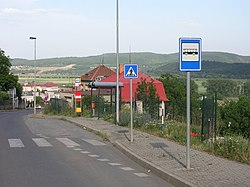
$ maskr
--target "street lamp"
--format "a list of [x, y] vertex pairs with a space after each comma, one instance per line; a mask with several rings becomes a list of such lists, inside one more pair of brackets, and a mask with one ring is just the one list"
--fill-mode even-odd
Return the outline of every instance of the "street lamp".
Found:
[[120, 74], [119, 69], [119, 3], [118, 5], [119, 1], [120, 0], [116, 0], [116, 123], [118, 126], [119, 122], [119, 72]]
[[36, 114], [36, 37], [30, 37], [31, 40], [34, 40], [34, 114]]

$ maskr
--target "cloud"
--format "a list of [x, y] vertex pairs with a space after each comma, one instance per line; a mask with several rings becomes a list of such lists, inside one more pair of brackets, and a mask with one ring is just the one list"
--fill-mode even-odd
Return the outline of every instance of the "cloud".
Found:
[[26, 9], [10, 8], [3, 8], [5, 9], [0, 9], [0, 14], [16, 15], [23, 15], [38, 14], [44, 14], [56, 12], [61, 12], [61, 10], [57, 9], [41, 9], [43, 8], [37, 9]]

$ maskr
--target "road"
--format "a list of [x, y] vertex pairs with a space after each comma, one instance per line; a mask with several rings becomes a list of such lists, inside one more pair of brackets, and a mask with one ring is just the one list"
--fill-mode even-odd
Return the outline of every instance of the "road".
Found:
[[140, 166], [128, 158], [116, 149], [108, 142], [104, 142], [100, 137], [65, 121], [59, 120], [38, 119], [27, 117], [32, 111], [24, 111], [4, 112], [0, 112], [0, 186], [3, 187], [46, 187], [62, 187], [66, 186], [75, 187], [134, 187], [153, 187], [162, 186], [170, 187], [173, 186]]

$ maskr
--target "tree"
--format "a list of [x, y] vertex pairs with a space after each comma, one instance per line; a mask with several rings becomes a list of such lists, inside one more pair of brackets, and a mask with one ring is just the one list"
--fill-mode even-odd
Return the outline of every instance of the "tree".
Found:
[[248, 82], [245, 82], [243, 88], [243, 92], [244, 96], [248, 97], [249, 99], [250, 97], [250, 81], [246, 81]]
[[159, 109], [158, 108], [159, 97], [157, 94], [153, 79], [152, 78], [150, 82], [145, 81], [147, 80], [142, 78], [140, 83], [136, 83], [138, 84], [137, 91], [137, 99], [142, 101], [143, 103], [143, 109], [148, 112], [151, 116], [152, 117], [156, 117], [156, 115]]
[[240, 97], [238, 102], [232, 101], [227, 103], [221, 110], [221, 119], [223, 120], [222, 133], [223, 134], [228, 134], [226, 133], [233, 134], [238, 134], [242, 135], [247, 138], [250, 138], [250, 99], [249, 99], [245, 97]]
[[[164, 86], [165, 91], [168, 98], [171, 102], [171, 107], [167, 107], [171, 110], [170, 112], [176, 120], [178, 118], [183, 119], [186, 117], [186, 79], [177, 77], [169, 74], [163, 74], [165, 75], [161, 75], [161, 76], [158, 80], [162, 82]], [[197, 91], [198, 93], [198, 88], [197, 83], [196, 85], [194, 81], [191, 81], [191, 109], [192, 113], [197, 115], [200, 106], [200, 102], [198, 99], [199, 97]]]
[[9, 97], [7, 93], [2, 91], [0, 91], [0, 102], [2, 102], [9, 99]]
[[9, 57], [6, 56], [4, 51], [1, 48], [0, 50], [0, 91], [2, 91], [6, 92], [10, 89], [17, 88], [17, 95], [20, 99], [21, 98], [22, 88], [20, 84], [18, 82], [18, 76], [13, 75], [10, 71], [11, 65]]
[[210, 94], [214, 94], [216, 91], [219, 97], [223, 96], [227, 97], [234, 96], [239, 96], [240, 88], [237, 83], [236, 81], [228, 79], [208, 79], [205, 84], [204, 86], [207, 88], [207, 93]]

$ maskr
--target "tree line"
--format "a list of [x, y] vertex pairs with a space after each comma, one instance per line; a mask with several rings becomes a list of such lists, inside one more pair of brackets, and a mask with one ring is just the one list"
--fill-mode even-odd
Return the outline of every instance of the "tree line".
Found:
[[18, 76], [17, 76], [10, 72], [11, 65], [9, 57], [5, 55], [5, 53], [1, 48], [0, 51], [0, 102], [2, 102], [9, 99], [8, 91], [11, 89], [16, 88], [17, 94], [18, 97], [21, 98], [22, 91], [22, 87], [18, 81]]

